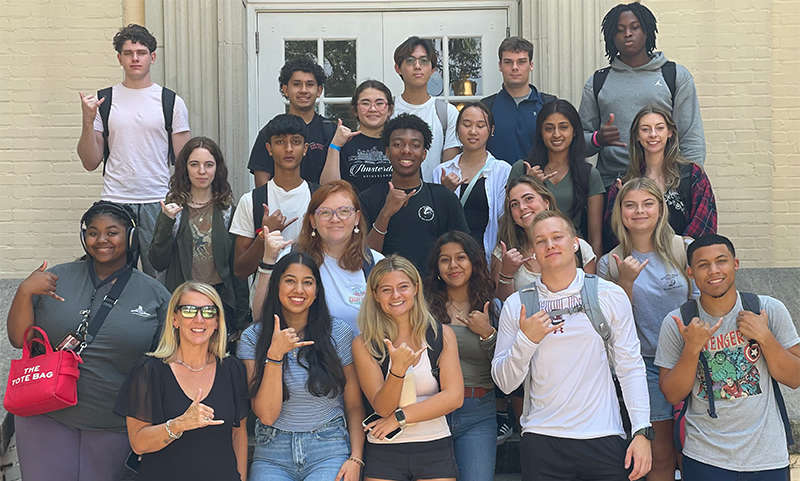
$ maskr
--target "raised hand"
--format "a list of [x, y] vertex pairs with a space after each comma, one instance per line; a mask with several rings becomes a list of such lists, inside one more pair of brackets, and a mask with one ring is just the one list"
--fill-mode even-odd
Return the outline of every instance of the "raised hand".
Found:
[[684, 349], [690, 349], [690, 351], [699, 354], [717, 330], [721, 327], [723, 321], [723, 317], [713, 326], [708, 323], [701, 320], [697, 317], [694, 317], [688, 326], [684, 324], [681, 318], [677, 316], [672, 316], [678, 327], [679, 332], [684, 340]]
[[619, 275], [618, 280], [619, 284], [632, 285], [639, 275], [649, 262], [649, 258], [643, 262], [640, 262], [631, 256], [629, 256], [622, 261], [617, 254], [612, 254], [613, 258], [616, 263]]
[[271, 231], [267, 225], [264, 225], [262, 231], [264, 239], [264, 252], [262, 260], [266, 263], [270, 264], [274, 264], [277, 260], [280, 253], [285, 247], [291, 244], [293, 240], [286, 241], [279, 230]]
[[396, 349], [390, 339], [384, 339], [392, 364], [391, 371], [396, 375], [400, 377], [404, 376], [408, 368], [409, 367], [417, 362], [422, 354], [427, 349], [423, 346], [420, 350], [415, 351], [404, 342], [399, 346]]
[[179, 204], [173, 203], [165, 204], [163, 200], [160, 201], [161, 207], [161, 211], [169, 218], [174, 220], [179, 212], [183, 211], [183, 207], [178, 205]]
[[601, 146], [612, 146], [627, 147], [627, 144], [620, 142], [620, 133], [617, 127], [613, 123], [615, 117], [613, 113], [610, 113], [608, 121], [602, 125], [596, 137], [597, 143]]
[[457, 315], [456, 318], [468, 327], [473, 332], [477, 334], [482, 338], [485, 339], [492, 335], [494, 330], [489, 320], [489, 301], [487, 301], [484, 306], [483, 311], [474, 310], [465, 318]]
[[338, 126], [333, 138], [331, 141], [332, 144], [340, 147], [349, 141], [355, 136], [360, 134], [360, 131], [356, 131], [354, 132], [349, 128], [343, 124], [341, 118], [338, 121]]
[[558, 329], [559, 325], [552, 325], [550, 317], [545, 311], [541, 310], [535, 313], [531, 317], [526, 317], [526, 308], [523, 304], [521, 308], [519, 321], [520, 325], [520, 329], [526, 337], [534, 343], [538, 343], [542, 341], [546, 335]]
[[386, 215], [390, 217], [397, 213], [399, 210], [407, 205], [411, 197], [417, 192], [416, 188], [407, 194], [401, 189], [395, 189], [392, 182], [389, 182], [389, 189], [383, 209], [382, 209]]
[[274, 212], [270, 213], [267, 204], [262, 204], [264, 211], [262, 218], [262, 226], [268, 226], [270, 231], [282, 231], [291, 224], [298, 220], [298, 216], [292, 219], [287, 221], [286, 216], [282, 215], [280, 209], [276, 209]]
[[442, 184], [451, 191], [455, 191], [460, 185], [469, 183], [471, 179], [467, 178], [461, 179], [458, 175], [452, 172], [442, 178]]
[[270, 359], [279, 360], [283, 358], [286, 354], [294, 349], [305, 346], [313, 345], [314, 341], [301, 341], [297, 335], [294, 328], [288, 327], [285, 329], [281, 329], [280, 324], [280, 319], [278, 315], [274, 315], [274, 329], [271, 343], [267, 355]]
[[515, 248], [508, 250], [504, 242], [501, 240], [501, 265], [500, 272], [507, 277], [513, 277], [522, 265], [531, 260], [534, 256], [523, 257], [523, 255]]
[[769, 318], [765, 310], [762, 309], [758, 315], [750, 311], [740, 311], [737, 316], [737, 327], [742, 334], [748, 338], [762, 343], [772, 335], [768, 325]]
[[19, 290], [31, 296], [36, 295], [44, 295], [49, 296], [59, 301], [64, 301], [63, 298], [56, 294], [56, 289], [58, 276], [52, 273], [46, 271], [47, 265], [47, 261], [43, 261], [40, 267], [31, 273], [20, 285]]
[[535, 178], [544, 184], [544, 181], [549, 179], [557, 174], [559, 172], [554, 171], [549, 174], [545, 174], [541, 168], [537, 165], [532, 167], [527, 161], [522, 161], [526, 167], [526, 174]]
[[81, 99], [82, 119], [84, 123], [93, 123], [96, 117], [98, 107], [105, 102], [106, 98], [103, 98], [99, 100], [93, 94], [85, 95], [81, 92], [79, 93]]
[[202, 398], [202, 389], [198, 389], [197, 395], [187, 410], [180, 416], [176, 418], [178, 426], [173, 426], [171, 430], [176, 430], [180, 432], [196, 429], [211, 425], [219, 425], [224, 423], [224, 420], [214, 420], [214, 409], [209, 406], [205, 405], [200, 402]]

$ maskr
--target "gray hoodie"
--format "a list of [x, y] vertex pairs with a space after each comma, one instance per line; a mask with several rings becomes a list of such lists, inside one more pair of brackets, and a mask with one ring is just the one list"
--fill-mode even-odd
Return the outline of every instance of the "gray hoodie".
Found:
[[587, 157], [599, 152], [597, 166], [606, 187], [610, 186], [618, 175], [624, 175], [629, 163], [628, 148], [608, 146], [596, 149], [591, 142], [591, 137], [609, 118], [610, 112], [615, 115], [614, 123], [620, 131], [620, 142], [628, 144], [631, 122], [640, 109], [649, 105], [659, 106], [671, 112], [677, 127], [681, 153], [686, 158], [703, 166], [706, 150], [700, 108], [693, 79], [687, 68], [676, 65], [676, 90], [673, 109], [670, 92], [662, 75], [661, 68], [667, 60], [662, 52], [655, 52], [653, 58], [645, 65], [635, 68], [630, 67], [617, 57], [611, 64], [611, 69], [595, 101], [593, 83], [594, 73], [585, 84], [580, 105], [580, 114], [585, 136]]

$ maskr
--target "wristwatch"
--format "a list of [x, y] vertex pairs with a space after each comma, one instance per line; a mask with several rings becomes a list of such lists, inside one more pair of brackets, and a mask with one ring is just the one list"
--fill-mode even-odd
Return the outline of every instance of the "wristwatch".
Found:
[[398, 408], [395, 412], [395, 417], [397, 421], [399, 424], [400, 428], [404, 428], [405, 427], [407, 423], [405, 414], [402, 409]]
[[655, 437], [655, 431], [653, 427], [652, 426], [648, 426], [644, 428], [642, 428], [633, 433], [633, 436], [642, 435], [649, 441], [653, 441]]

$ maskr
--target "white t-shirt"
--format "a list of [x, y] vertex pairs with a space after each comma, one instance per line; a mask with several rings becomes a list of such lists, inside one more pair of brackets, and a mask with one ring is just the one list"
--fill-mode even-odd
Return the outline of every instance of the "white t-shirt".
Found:
[[443, 150], [461, 146], [456, 134], [456, 127], [458, 115], [458, 110], [451, 104], [447, 103], [447, 128], [446, 139], [443, 133], [443, 128], [436, 111], [436, 98], [432, 97], [422, 104], [418, 105], [410, 104], [403, 100], [402, 96], [396, 96], [393, 118], [403, 113], [407, 113], [416, 115], [428, 123], [432, 133], [432, 143], [422, 164], [421, 169], [423, 180], [427, 182], [433, 182], [433, 171], [441, 162]]
[[[270, 213], [279, 208], [287, 220], [298, 217], [297, 221], [287, 227], [282, 233], [285, 240], [298, 238], [302, 225], [301, 221], [307, 210], [311, 195], [308, 183], [304, 181], [296, 188], [287, 191], [276, 185], [272, 179], [268, 182], [267, 193], [267, 203]], [[247, 192], [240, 197], [230, 228], [230, 233], [249, 238], [255, 238], [257, 228], [253, 224], [253, 209], [252, 192]]]
[[[325, 289], [326, 301], [332, 317], [344, 320], [350, 327], [356, 336], [361, 334], [356, 321], [359, 310], [366, 293], [366, 281], [363, 270], [353, 271], [348, 271], [341, 268], [336, 260], [326, 254], [320, 269], [320, 276]], [[383, 254], [371, 249], [372, 257], [376, 263], [384, 258]]]
[[[121, 203], [147, 203], [158, 202], [166, 197], [170, 175], [170, 164], [168, 158], [168, 134], [164, 127], [165, 121], [162, 109], [162, 86], [155, 84], [143, 89], [130, 89], [120, 84], [112, 86], [112, 101], [109, 116], [109, 157], [106, 163], [101, 199]], [[173, 134], [189, 131], [188, 112], [183, 98], [176, 96], [173, 112]], [[98, 109], [94, 123], [94, 130], [103, 133], [103, 123]]]
[[[565, 314], [560, 328], [544, 337], [539, 343], [532, 342], [520, 329], [521, 298], [518, 291], [507, 298], [500, 315], [495, 354], [492, 364], [492, 376], [498, 386], [508, 394], [524, 382], [530, 383], [526, 400], [527, 414], [520, 418], [523, 433], [534, 433], [561, 438], [590, 439], [614, 435], [624, 436], [619, 406], [611, 373], [602, 339], [584, 312]], [[628, 298], [622, 288], [610, 282], [598, 279], [598, 302], [611, 328], [615, 367], [634, 431], [649, 425], [649, 398], [644, 364]], [[541, 309], [549, 311], [573, 307], [583, 303], [580, 293], [585, 274], [578, 268], [576, 277], [566, 289], [558, 292], [550, 292], [540, 279], [536, 281]]]

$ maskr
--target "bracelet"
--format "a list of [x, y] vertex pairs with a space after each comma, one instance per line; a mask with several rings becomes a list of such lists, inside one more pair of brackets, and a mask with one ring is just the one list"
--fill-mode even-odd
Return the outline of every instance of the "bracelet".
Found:
[[482, 342], [486, 342], [491, 340], [495, 338], [497, 334], [497, 330], [495, 328], [491, 328], [493, 329], [493, 331], [491, 335], [485, 338], [480, 338], [479, 336], [479, 340]]
[[330, 142], [329, 147], [337, 152], [340, 151], [341, 147], [336, 145]]
[[512, 281], [506, 280], [501, 277], [499, 279], [498, 277], [498, 282], [503, 285], [511, 285], [512, 283]]
[[390, 369], [389, 372], [391, 375], [395, 377], [400, 379], [404, 379], [406, 375], [400, 376], [396, 374]]
[[354, 462], [363, 468], [365, 465], [364, 461], [363, 461], [360, 459], [353, 456], [349, 457], [349, 460]]
[[268, 269], [269, 270], [274, 269], [275, 265], [276, 264], [273, 264], [267, 263], [262, 260], [259, 260], [259, 267], [264, 269]]
[[372, 226], [373, 230], [375, 230], [378, 234], [382, 235], [386, 235], [388, 230], [388, 226], [387, 229], [387, 231], [382, 231], [376, 227], [375, 223], [373, 223]]
[[598, 131], [595, 131], [592, 136], [591, 139], [592, 144], [596, 147], [600, 147], [599, 143], [597, 141], [597, 137]]
[[264, 238], [263, 227], [255, 231], [256, 235], [262, 238], [262, 239]]
[[272, 276], [271, 275], [273, 271], [272, 269], [268, 269], [260, 267], [258, 269], [259, 274], [268, 275]]
[[167, 433], [170, 439], [176, 440], [180, 438], [182, 436], [183, 432], [177, 434], [171, 431], [170, 427], [170, 423], [175, 419], [171, 419], [166, 421], [165, 425]]
[[268, 357], [266, 357], [265, 364], [271, 364], [278, 365], [278, 366], [282, 365], [282, 359], [280, 360], [275, 360]]
[[508, 276], [502, 273], [502, 271], [499, 271], [499, 276], [502, 278], [510, 280], [512, 280], [515, 278], [512, 276]]

